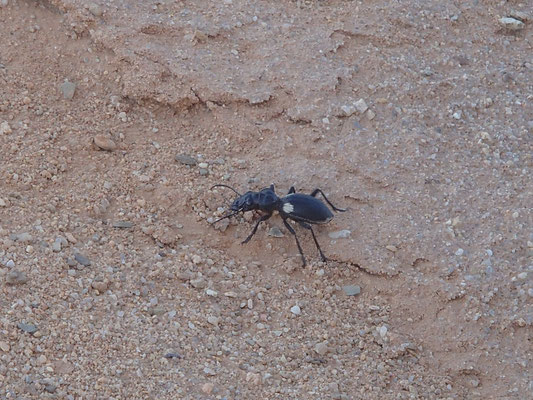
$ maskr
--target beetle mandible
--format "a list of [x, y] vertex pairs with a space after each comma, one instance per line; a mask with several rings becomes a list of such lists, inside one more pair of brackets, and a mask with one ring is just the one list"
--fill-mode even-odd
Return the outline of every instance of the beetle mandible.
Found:
[[309, 195], [300, 193], [296, 193], [295, 188], [291, 187], [287, 195], [281, 198], [276, 195], [273, 183], [272, 185], [257, 192], [249, 191], [242, 195], [230, 186], [222, 184], [218, 184], [210, 188], [221, 187], [228, 188], [235, 192], [238, 196], [232, 204], [230, 213], [216, 220], [212, 224], [246, 211], [257, 210], [263, 212], [263, 214], [256, 223], [252, 231], [242, 243], [243, 244], [248, 243], [256, 232], [260, 223], [269, 219], [275, 211], [279, 212], [285, 226], [294, 237], [303, 262], [304, 267], [306, 264], [306, 260], [298, 238], [295, 231], [292, 226], [288, 223], [287, 218], [296, 221], [300, 226], [311, 231], [315, 243], [323, 262], [328, 261], [321, 249], [312, 227], [313, 224], [324, 224], [329, 222], [334, 216], [328, 207], [320, 200], [315, 196], [320, 193], [328, 204], [334, 211], [343, 212], [347, 210], [335, 207], [327, 198], [321, 189], [316, 189]]

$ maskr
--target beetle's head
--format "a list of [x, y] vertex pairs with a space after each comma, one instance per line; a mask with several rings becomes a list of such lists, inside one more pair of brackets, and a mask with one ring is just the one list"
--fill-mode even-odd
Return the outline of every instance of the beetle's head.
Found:
[[256, 208], [256, 205], [254, 199], [254, 192], [250, 191], [239, 197], [232, 203], [231, 210], [234, 212], [243, 212], [252, 210]]

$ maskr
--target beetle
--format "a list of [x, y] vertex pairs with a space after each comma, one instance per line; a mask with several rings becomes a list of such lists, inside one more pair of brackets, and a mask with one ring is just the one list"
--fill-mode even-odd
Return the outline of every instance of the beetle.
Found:
[[315, 224], [324, 224], [329, 222], [334, 216], [330, 209], [319, 199], [315, 197], [320, 193], [327, 203], [334, 211], [343, 212], [346, 210], [334, 206], [327, 198], [323, 191], [317, 188], [310, 194], [297, 193], [293, 185], [285, 197], [279, 197], [275, 192], [274, 184], [257, 192], [249, 191], [242, 195], [230, 186], [222, 184], [218, 184], [211, 187], [211, 190], [216, 187], [223, 187], [228, 188], [235, 192], [238, 196], [231, 205], [230, 212], [212, 223], [213, 225], [224, 219], [229, 218], [242, 212], [256, 210], [263, 213], [248, 236], [241, 244], [248, 243], [257, 231], [259, 224], [271, 218], [276, 210], [280, 215], [286, 228], [295, 238], [297, 246], [303, 262], [303, 267], [307, 264], [301, 245], [293, 227], [288, 223], [287, 218], [296, 221], [300, 226], [311, 231], [313, 238], [322, 260], [326, 263], [327, 259], [321, 249], [312, 227]]

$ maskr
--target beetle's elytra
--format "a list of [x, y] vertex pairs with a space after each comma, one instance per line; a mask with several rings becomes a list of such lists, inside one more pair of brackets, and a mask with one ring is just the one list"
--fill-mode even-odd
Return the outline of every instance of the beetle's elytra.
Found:
[[273, 215], [274, 211], [278, 211], [282, 219], [285, 226], [294, 237], [304, 265], [306, 265], [306, 260], [298, 238], [295, 231], [286, 219], [291, 219], [297, 222], [306, 229], [310, 230], [315, 243], [323, 262], [327, 260], [322, 251], [312, 228], [311, 224], [324, 224], [330, 221], [334, 216], [330, 209], [320, 200], [315, 196], [320, 193], [328, 204], [334, 211], [343, 212], [347, 210], [335, 207], [327, 198], [321, 189], [315, 189], [310, 195], [298, 193], [296, 193], [295, 188], [291, 187], [287, 195], [281, 198], [276, 195], [273, 183], [270, 187], [257, 192], [249, 191], [242, 195], [228, 185], [219, 184], [212, 187], [225, 187], [234, 191], [238, 196], [232, 204], [230, 213], [213, 222], [213, 224], [242, 212], [254, 210], [258, 210], [264, 213], [257, 222], [249, 236], [242, 243], [248, 243], [257, 230], [260, 223], [267, 220]]

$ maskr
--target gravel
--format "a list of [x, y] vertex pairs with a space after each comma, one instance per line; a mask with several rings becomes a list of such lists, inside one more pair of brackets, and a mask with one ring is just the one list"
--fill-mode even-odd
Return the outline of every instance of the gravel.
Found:
[[[127, 9], [104, 2], [53, 0], [60, 13], [33, 2], [8, 2], [0, 26], [0, 128], [0, 198], [0, 396], [15, 398], [143, 398], [394, 399], [531, 398], [527, 334], [531, 328], [532, 250], [530, 184], [531, 142], [529, 20], [523, 20], [510, 7], [529, 12], [526, 3], [483, 2], [483, 6], [457, 2], [453, 9], [438, 1], [388, 2], [385, 8], [370, 2], [271, 2], [170, 2], [128, 2]], [[259, 239], [240, 245], [258, 220], [255, 212], [225, 220], [213, 228], [207, 220], [225, 214], [235, 196], [230, 190], [208, 190], [215, 183], [226, 183], [243, 192], [268, 186], [273, 181], [284, 194], [292, 184], [303, 194], [320, 187], [334, 204], [350, 209], [313, 231], [330, 261], [322, 263], [309, 230], [296, 231], [309, 263], [304, 269], [294, 239], [285, 231], [284, 241], [264, 234], [281, 221], [277, 214], [260, 228]], [[27, 274], [29, 281], [21, 285], [6, 284], [9, 272], [16, 269]], [[513, 31], [498, 24], [502, 15], [524, 22], [524, 29]], [[65, 78], [78, 84], [70, 100], [65, 100], [59, 87]], [[17, 327], [19, 321], [39, 328], [31, 335]], [[74, 257], [80, 252], [92, 266], [85, 269]], [[360, 294], [348, 295], [345, 286], [365, 288]], [[130, 228], [112, 228], [118, 220], [136, 224]], [[346, 237], [330, 238], [328, 232], [351, 231]], [[98, 146], [98, 134], [114, 144]], [[175, 154], [190, 156], [184, 165]]]

